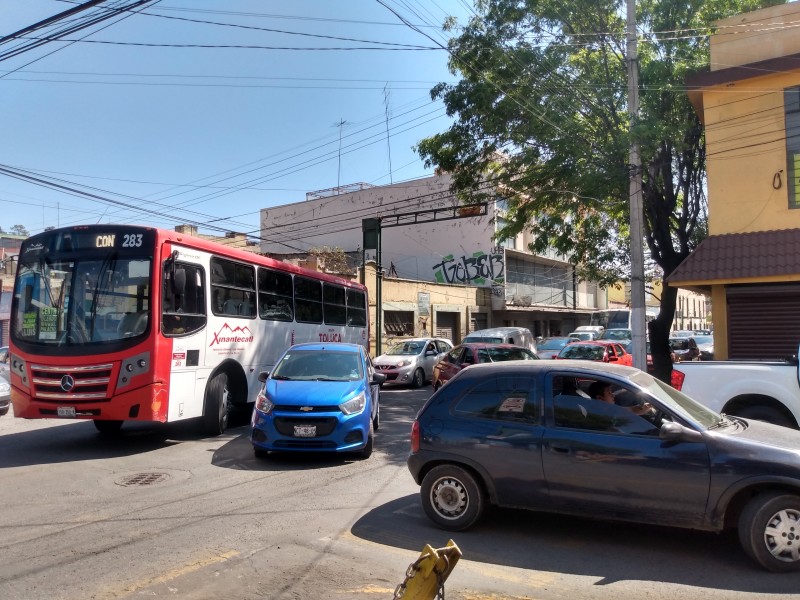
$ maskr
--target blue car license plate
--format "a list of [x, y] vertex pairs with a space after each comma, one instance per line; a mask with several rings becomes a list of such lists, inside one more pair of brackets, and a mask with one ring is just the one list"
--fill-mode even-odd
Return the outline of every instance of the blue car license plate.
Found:
[[316, 425], [294, 425], [294, 437], [315, 437], [316, 433]]

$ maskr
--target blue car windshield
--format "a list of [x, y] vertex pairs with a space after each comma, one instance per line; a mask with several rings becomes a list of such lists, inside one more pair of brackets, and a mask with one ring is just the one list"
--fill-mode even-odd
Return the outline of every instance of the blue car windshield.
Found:
[[326, 350], [300, 350], [287, 352], [271, 373], [271, 378], [281, 380], [318, 381], [353, 381], [362, 378], [361, 364], [358, 353], [352, 352], [342, 352]]

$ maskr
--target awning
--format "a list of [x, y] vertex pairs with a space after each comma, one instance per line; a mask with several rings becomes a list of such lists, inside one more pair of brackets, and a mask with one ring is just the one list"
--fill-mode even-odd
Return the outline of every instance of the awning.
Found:
[[788, 281], [800, 281], [800, 229], [789, 229], [759, 232], [717, 235], [709, 236], [665, 279], [669, 286], [675, 287], [705, 289], [712, 284], [773, 282]]

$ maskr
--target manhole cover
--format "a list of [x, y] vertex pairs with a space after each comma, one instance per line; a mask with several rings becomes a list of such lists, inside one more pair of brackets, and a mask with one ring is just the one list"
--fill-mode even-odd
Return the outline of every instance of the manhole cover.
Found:
[[139, 474], [130, 475], [116, 481], [117, 485], [126, 486], [145, 486], [157, 483], [159, 483], [168, 479], [169, 475], [165, 473], [137, 473]]

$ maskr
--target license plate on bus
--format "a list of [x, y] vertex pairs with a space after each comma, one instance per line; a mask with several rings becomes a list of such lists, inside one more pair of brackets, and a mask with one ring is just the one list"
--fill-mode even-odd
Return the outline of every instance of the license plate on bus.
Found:
[[316, 425], [294, 425], [294, 437], [315, 437], [316, 433]]
[[75, 407], [57, 407], [57, 417], [75, 417], [76, 415]]

